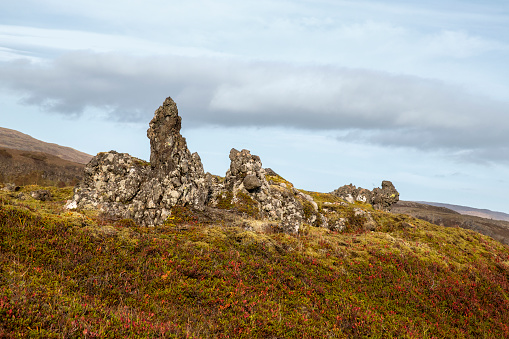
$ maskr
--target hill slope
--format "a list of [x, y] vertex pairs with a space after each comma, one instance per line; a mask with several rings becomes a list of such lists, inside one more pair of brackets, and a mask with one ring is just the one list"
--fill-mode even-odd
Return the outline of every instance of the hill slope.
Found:
[[444, 207], [457, 212], [464, 215], [468, 215], [475, 216], [488, 219], [493, 219], [498, 220], [509, 221], [509, 214], [501, 212], [492, 211], [487, 209], [479, 209], [465, 206], [449, 204], [444, 203], [428, 202], [420, 201], [419, 203], [440, 207]]
[[41, 152], [53, 155], [63, 159], [82, 164], [88, 163], [92, 157], [91, 155], [81, 152], [69, 147], [66, 147], [51, 143], [47, 143], [34, 138], [30, 136], [14, 130], [0, 127], [0, 148], [7, 148], [27, 151], [36, 152]]
[[[490, 238], [469, 230], [439, 226], [404, 215], [377, 211], [366, 205], [338, 203], [337, 198], [326, 194], [311, 194], [320, 208], [335, 209], [352, 217], [350, 226], [342, 233], [330, 232], [323, 228], [310, 227], [307, 234], [296, 236], [278, 233], [261, 233], [256, 231], [257, 220], [234, 214], [229, 210], [197, 211], [177, 206], [164, 226], [150, 228], [137, 226], [130, 220], [108, 221], [90, 212], [67, 212], [62, 206], [73, 190], [50, 188], [55, 201], [42, 202], [31, 199], [20, 200], [14, 195], [0, 191], [0, 325], [0, 337], [56, 337], [219, 338], [478, 338], [508, 338], [509, 331], [509, 248]], [[360, 220], [354, 212], [359, 209], [369, 212], [376, 223], [375, 232], [365, 231], [355, 223]], [[39, 187], [24, 187], [21, 193], [25, 194]]]
[[0, 148], [0, 183], [5, 182], [14, 183], [18, 185], [36, 184], [65, 186], [68, 185], [75, 185], [83, 176], [83, 172], [85, 165], [69, 161], [47, 153], [26, 151], [13, 149]]
[[[459, 227], [473, 230], [482, 234], [487, 235], [505, 244], [509, 244], [509, 222], [507, 221], [488, 219], [476, 216], [460, 214], [461, 213], [445, 207], [439, 206], [434, 206], [427, 203], [423, 203], [404, 201], [400, 201], [392, 206], [392, 212], [407, 214], [412, 216], [438, 225], [450, 227]], [[441, 204], [441, 205], [452, 206], [454, 205]]]

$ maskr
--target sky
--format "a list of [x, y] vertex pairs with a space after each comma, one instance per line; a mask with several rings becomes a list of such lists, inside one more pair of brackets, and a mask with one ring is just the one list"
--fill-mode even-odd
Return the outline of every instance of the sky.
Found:
[[229, 166], [229, 149], [247, 149], [260, 156], [264, 167], [269, 167], [300, 188], [327, 193], [347, 183], [371, 189], [388, 180], [393, 182], [403, 200], [432, 201], [483, 208], [509, 213], [509, 63], [509, 2], [504, 0], [378, 1], [350, 0], [243, 0], [132, 1], [102, 0], [0, 0], [0, 127], [15, 129], [44, 141], [69, 146], [90, 154], [113, 150], [149, 160], [148, 123], [168, 95], [177, 103], [189, 149], [199, 153], [206, 171], [223, 176]]

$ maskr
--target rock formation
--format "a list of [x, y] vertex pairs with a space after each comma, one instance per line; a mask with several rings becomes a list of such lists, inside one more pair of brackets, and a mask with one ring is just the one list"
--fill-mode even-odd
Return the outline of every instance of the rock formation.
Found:
[[[339, 231], [347, 227], [362, 227], [367, 230], [374, 230], [376, 226], [370, 214], [360, 210], [345, 214], [349, 207], [335, 204], [318, 206], [311, 196], [303, 193], [270, 169], [265, 170], [259, 157], [246, 150], [232, 149], [229, 156], [231, 164], [224, 178], [205, 173], [199, 156], [189, 151], [184, 137], [180, 134], [181, 120], [175, 103], [170, 97], [156, 110], [147, 132], [151, 147], [150, 163], [125, 154], [113, 151], [97, 154], [85, 167], [83, 180], [75, 187], [73, 199], [66, 208], [95, 209], [114, 219], [133, 219], [138, 225], [147, 226], [163, 224], [171, 214], [174, 206], [189, 206], [195, 209], [215, 212], [210, 208], [218, 208], [250, 218], [263, 219], [262, 223], [273, 230], [289, 233], [298, 233], [307, 225], [320, 226]], [[340, 188], [332, 193], [351, 203], [360, 201], [372, 204], [376, 208], [386, 210], [400, 198], [391, 182], [384, 181], [381, 188], [376, 188], [372, 191], [349, 185]]]
[[97, 208], [106, 214], [116, 218], [130, 218], [143, 226], [162, 224], [170, 214], [171, 207], [175, 205], [189, 205], [202, 210], [207, 196], [207, 190], [202, 163], [197, 153], [190, 154], [185, 139], [180, 135], [181, 122], [175, 102], [171, 98], [167, 98], [162, 105], [156, 110], [147, 133], [150, 140], [151, 148], [150, 164], [127, 154], [122, 154], [112, 151], [105, 153], [100, 153], [86, 165], [83, 181], [75, 187], [73, 200], [68, 206], [80, 208]]
[[[305, 210], [305, 201], [312, 200], [311, 198], [291, 187], [287, 187], [282, 185], [270, 185], [266, 178], [266, 173], [258, 156], [250, 154], [250, 151], [246, 150], [239, 151], [235, 149], [232, 149], [229, 157], [231, 161], [230, 167], [226, 174], [224, 182], [222, 183], [215, 182], [212, 189], [213, 193], [210, 196], [210, 206], [219, 206], [221, 199], [229, 199], [228, 203], [233, 207], [239, 202], [252, 205], [251, 211], [255, 211], [254, 216], [277, 222], [277, 228], [282, 231], [288, 233], [297, 233], [301, 229], [302, 223], [307, 221]], [[311, 208], [316, 211], [317, 205]], [[309, 201], [309, 205], [313, 206]]]
[[376, 188], [371, 191], [360, 187], [358, 188], [351, 184], [340, 187], [332, 192], [330, 193], [350, 203], [358, 201], [371, 204], [376, 209], [387, 211], [389, 211], [391, 206], [399, 200], [399, 194], [392, 183], [389, 181], [382, 181], [382, 188]]
[[391, 208], [391, 206], [399, 201], [399, 192], [395, 188], [391, 181], [382, 181], [382, 188], [374, 188], [373, 191], [371, 203], [373, 207], [380, 210], [389, 211]]

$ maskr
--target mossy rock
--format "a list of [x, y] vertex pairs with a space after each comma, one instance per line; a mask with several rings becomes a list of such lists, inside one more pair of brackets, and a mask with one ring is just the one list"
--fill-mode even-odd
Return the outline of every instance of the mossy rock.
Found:
[[285, 179], [279, 175], [274, 175], [276, 176], [270, 175], [265, 175], [266, 180], [271, 184], [276, 185], [278, 185], [282, 183], [286, 185], [288, 189], [289, 188], [293, 188], [294, 186], [293, 184]]

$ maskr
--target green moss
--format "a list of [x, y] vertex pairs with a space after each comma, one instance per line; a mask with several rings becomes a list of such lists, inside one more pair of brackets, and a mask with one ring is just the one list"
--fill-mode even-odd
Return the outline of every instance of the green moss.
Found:
[[240, 191], [235, 194], [237, 195], [233, 199], [235, 207], [235, 208], [238, 212], [243, 213], [249, 216], [254, 217], [258, 217], [260, 212], [259, 210], [258, 203], [254, 200], [247, 194]]
[[335, 203], [344, 202], [344, 200], [340, 199], [340, 198], [329, 193], [323, 193], [310, 191], [302, 190], [298, 190], [306, 194], [311, 196], [315, 202], [319, 204], [325, 202]]
[[150, 162], [148, 162], [144, 160], [138, 158], [134, 158], [133, 162], [137, 165], [142, 167], [146, 167], [150, 166]]
[[266, 180], [270, 183], [278, 185], [279, 184], [283, 183], [288, 187], [286, 188], [291, 188], [295, 186], [293, 184], [282, 177], [278, 175], [274, 176], [269, 175], [265, 175]]
[[185, 206], [176, 205], [171, 208], [170, 218], [169, 216], [168, 220], [170, 220], [172, 224], [178, 225], [185, 224], [195, 224], [197, 223], [197, 219], [191, 207]]
[[224, 192], [220, 193], [216, 207], [222, 209], [226, 209], [228, 210], [233, 208], [234, 206], [233, 201], [232, 203], [233, 197], [233, 193], [228, 191], [229, 192]]

